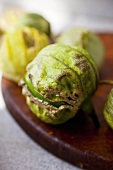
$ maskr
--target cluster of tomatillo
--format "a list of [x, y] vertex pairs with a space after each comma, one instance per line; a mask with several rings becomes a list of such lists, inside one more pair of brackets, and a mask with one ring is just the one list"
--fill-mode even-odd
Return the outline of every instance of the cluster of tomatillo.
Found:
[[[18, 15], [16, 13], [10, 14], [8, 16], [1, 19], [0, 46], [0, 69], [2, 72], [4, 77], [17, 83], [22, 86], [22, 92], [31, 111], [39, 118], [43, 121], [47, 123], [54, 124], [61, 124], [74, 117], [78, 111], [80, 109], [96, 118], [95, 124], [98, 126], [99, 123], [94, 111], [93, 105], [91, 100], [92, 96], [98, 87], [99, 81], [99, 75], [98, 71], [101, 67], [104, 60], [104, 48], [102, 43], [98, 36], [90, 30], [83, 28], [73, 28], [67, 31], [62, 33], [58, 36], [54, 35], [51, 30], [51, 26], [48, 20], [39, 14], [23, 12]], [[106, 103], [104, 111], [106, 120], [107, 120], [111, 127], [112, 114], [107, 113], [113, 109], [107, 109], [111, 107], [110, 99], [113, 96], [111, 92], [109, 100]]]

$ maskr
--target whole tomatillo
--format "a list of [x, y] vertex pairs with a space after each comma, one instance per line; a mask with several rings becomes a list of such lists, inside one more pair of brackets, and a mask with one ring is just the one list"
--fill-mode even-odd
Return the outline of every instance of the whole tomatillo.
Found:
[[34, 28], [26, 27], [24, 27], [22, 28], [9, 33], [4, 34], [4, 38], [3, 36], [2, 41], [0, 48], [0, 69], [5, 77], [18, 83], [20, 80], [24, 75], [26, 71], [26, 67], [28, 63], [29, 63], [35, 58], [37, 54], [41, 49], [49, 44], [50, 44], [50, 42], [49, 38], [45, 33], [41, 32]]
[[[95, 63], [90, 55], [84, 50], [79, 48], [69, 46], [67, 45], [53, 44], [44, 48], [39, 52], [37, 56], [27, 67], [27, 72], [22, 82], [22, 94], [26, 97], [26, 101], [29, 107], [34, 114], [43, 121], [47, 123], [54, 124], [60, 124], [65, 122], [71, 118], [75, 116], [79, 109], [83, 109], [86, 112], [91, 113], [92, 109], [91, 97], [97, 88], [98, 86], [98, 72]], [[91, 105], [87, 102], [90, 101]]]
[[113, 90], [112, 88], [109, 94], [108, 93], [107, 99], [105, 103], [103, 114], [104, 114], [104, 117], [109, 126], [113, 129]]

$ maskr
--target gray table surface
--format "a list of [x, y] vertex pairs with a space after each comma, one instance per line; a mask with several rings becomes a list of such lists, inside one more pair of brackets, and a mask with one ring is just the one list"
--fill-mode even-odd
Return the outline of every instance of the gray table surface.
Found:
[[[0, 93], [0, 170], [79, 170], [79, 169], [64, 161], [58, 158], [47, 151], [40, 146], [36, 143], [29, 137], [27, 135], [20, 127], [15, 121], [10, 114], [7, 109], [3, 100], [1, 90]], [[1, 77], [1, 73], [0, 76]]]

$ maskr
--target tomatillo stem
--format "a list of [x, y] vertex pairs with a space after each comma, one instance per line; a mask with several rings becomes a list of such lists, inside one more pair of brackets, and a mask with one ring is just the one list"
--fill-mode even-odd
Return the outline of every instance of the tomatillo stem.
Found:
[[113, 81], [111, 80], [100, 80], [99, 83], [100, 85], [104, 84], [113, 85]]

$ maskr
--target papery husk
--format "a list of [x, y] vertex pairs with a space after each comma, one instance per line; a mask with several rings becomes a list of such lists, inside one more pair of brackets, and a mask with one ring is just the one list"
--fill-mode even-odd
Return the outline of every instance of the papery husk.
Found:
[[49, 38], [45, 33], [41, 32], [34, 28], [27, 27], [23, 27], [23, 28], [17, 30], [9, 33], [6, 33], [3, 38], [0, 49], [0, 69], [5, 77], [18, 83], [20, 80], [24, 75], [26, 71], [26, 68], [27, 64], [33, 60], [41, 49], [49, 44], [50, 44]]
[[27, 103], [29, 107], [35, 115], [43, 121], [47, 123], [54, 124], [60, 124], [65, 122], [76, 115], [81, 106], [87, 98], [90, 98], [98, 87], [98, 72], [95, 63], [92, 58], [87, 52], [82, 49], [69, 46], [65, 45], [56, 44], [50, 45], [41, 50], [37, 56], [27, 67], [27, 71], [26, 75], [33, 87], [33, 89], [39, 93], [46, 98], [53, 102], [62, 102], [61, 106], [57, 107], [54, 106], [45, 101], [33, 96], [25, 80], [22, 86], [23, 86], [23, 94], [26, 98]]

